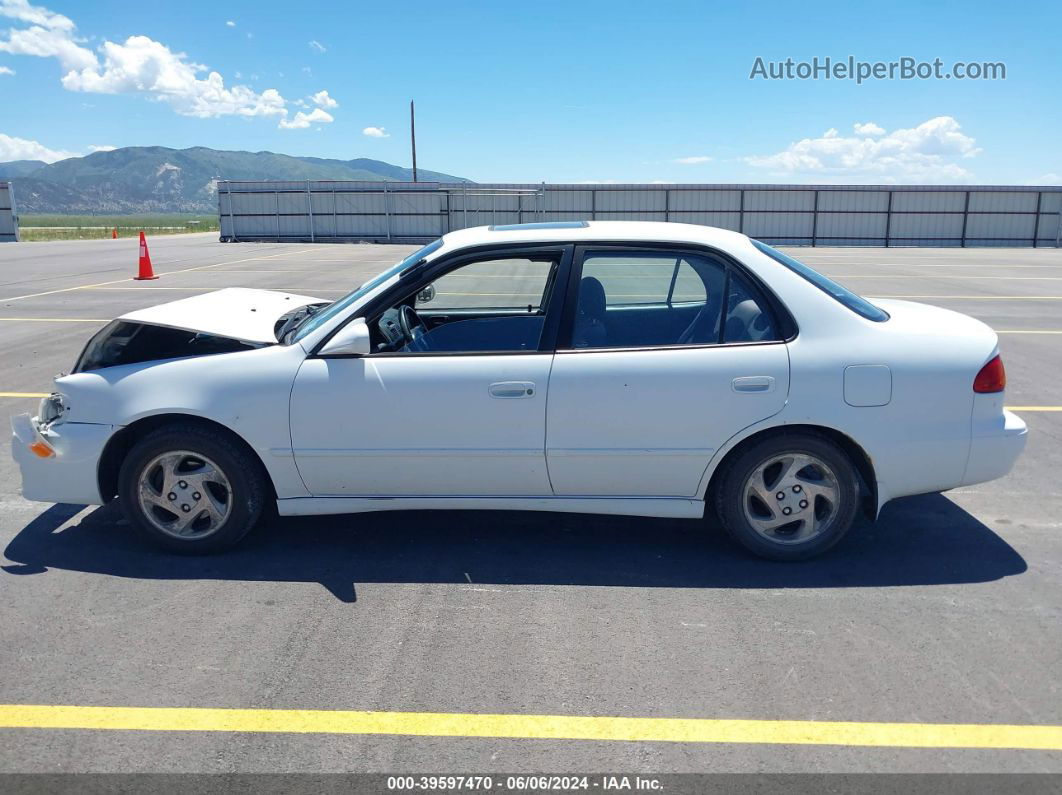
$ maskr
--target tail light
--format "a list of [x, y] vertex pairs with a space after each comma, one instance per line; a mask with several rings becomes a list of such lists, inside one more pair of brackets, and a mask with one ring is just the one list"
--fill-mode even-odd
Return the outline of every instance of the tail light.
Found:
[[1006, 378], [1004, 366], [1001, 357], [997, 355], [983, 366], [973, 381], [973, 391], [979, 393], [993, 393], [1002, 392], [1006, 385]]

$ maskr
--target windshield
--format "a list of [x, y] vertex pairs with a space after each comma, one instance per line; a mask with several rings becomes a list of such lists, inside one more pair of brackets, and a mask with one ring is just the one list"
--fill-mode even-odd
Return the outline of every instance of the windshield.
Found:
[[342, 312], [379, 286], [442, 247], [444, 241], [440, 238], [423, 247], [348, 294], [309, 316], [297, 327], [292, 341], [298, 341]]
[[873, 322], [882, 322], [890, 319], [888, 313], [803, 263], [757, 240], [752, 240], [753, 245], [762, 252], [807, 280], [855, 313]]

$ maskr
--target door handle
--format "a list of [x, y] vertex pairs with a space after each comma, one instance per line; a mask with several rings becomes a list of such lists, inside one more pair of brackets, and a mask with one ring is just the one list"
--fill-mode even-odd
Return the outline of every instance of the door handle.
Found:
[[732, 382], [732, 388], [735, 392], [742, 393], [764, 393], [773, 391], [775, 383], [775, 378], [768, 376], [735, 377]]
[[535, 392], [535, 383], [527, 381], [504, 381], [490, 384], [489, 389], [490, 395], [495, 398], [529, 398], [534, 396]]

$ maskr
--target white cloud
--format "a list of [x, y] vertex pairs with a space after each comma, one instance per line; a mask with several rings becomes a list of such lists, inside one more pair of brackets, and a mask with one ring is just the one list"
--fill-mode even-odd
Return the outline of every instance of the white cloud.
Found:
[[54, 150], [44, 146], [37, 141], [8, 136], [0, 132], [0, 162], [16, 160], [40, 160], [50, 163], [68, 158], [79, 156], [79, 153], [59, 150]]
[[315, 40], [308, 41], [308, 46], [313, 50], [319, 53], [323, 53], [327, 51], [327, 49], [324, 45], [319, 42]]
[[311, 96], [312, 102], [319, 107], [329, 109], [334, 109], [340, 105], [334, 98], [330, 97], [327, 90], [321, 90]]
[[285, 118], [280, 120], [278, 127], [281, 129], [304, 129], [310, 127], [312, 123], [330, 123], [334, 121], [334, 117], [330, 114], [320, 108], [316, 108], [309, 113], [301, 111], [297, 112], [294, 118], [290, 120]]
[[844, 137], [832, 128], [818, 138], [803, 139], [774, 154], [745, 157], [745, 162], [755, 167], [769, 170], [774, 176], [805, 176], [840, 182], [869, 179], [893, 183], [934, 182], [966, 182], [973, 175], [954, 160], [973, 158], [981, 152], [973, 138], [964, 134], [958, 122], [950, 116], [940, 116], [926, 121], [916, 127], [877, 133], [863, 131], [862, 136], [873, 135], [877, 137]]
[[[96, 56], [91, 50], [81, 46], [68, 29], [62, 28], [48, 28], [38, 25], [27, 28], [9, 30], [7, 40], [0, 39], [0, 50], [16, 55], [26, 55], [40, 57], [56, 57], [64, 70], [87, 69], [95, 67], [98, 63]], [[0, 4], [0, 16], [10, 15], [6, 7]]]
[[70, 91], [107, 94], [138, 93], [169, 104], [178, 114], [203, 118], [231, 115], [248, 116], [286, 116], [288, 103], [275, 88], [258, 92], [244, 85], [227, 85], [219, 73], [192, 61], [183, 53], [172, 51], [164, 44], [142, 35], [129, 36], [123, 44], [105, 40], [96, 53], [83, 46], [85, 40], [77, 36], [74, 21], [41, 7], [31, 6], [27, 0], [0, 0], [0, 15], [20, 22], [29, 23], [31, 27], [7, 30], [7, 39], [0, 37], [0, 50], [14, 54], [57, 58], [63, 71], [62, 85]]
[[27, 0], [0, 0], [0, 16], [4, 16], [34, 25], [38, 25], [45, 28], [57, 30], [73, 30], [75, 26], [72, 20], [62, 15], [50, 11], [44, 8], [31, 6]]
[[710, 161], [714, 158], [710, 156], [689, 156], [675, 159], [673, 162], [680, 164], [689, 165], [702, 164]]
[[14, 70], [8, 67], [4, 66], [0, 66], [0, 75], [14, 75], [16, 74]]
[[877, 136], [885, 134], [886, 131], [878, 125], [872, 122], [865, 123], [857, 123], [853, 125], [854, 132], [860, 135]]
[[112, 151], [118, 148], [112, 145], [89, 145], [88, 148], [90, 152], [103, 152]]
[[236, 23], [232, 20], [229, 20], [225, 23], [227, 27], [236, 27]]
[[390, 137], [390, 134], [386, 132], [385, 128], [371, 126], [363, 129], [363, 135], [375, 138], [385, 138]]
[[107, 94], [130, 93], [145, 93], [169, 103], [179, 114], [203, 118], [227, 115], [256, 116], [286, 115], [286, 101], [275, 88], [258, 93], [242, 84], [226, 87], [222, 76], [216, 71], [210, 71], [204, 79], [196, 74], [206, 71], [205, 67], [188, 61], [184, 53], [174, 53], [166, 46], [145, 36], [130, 36], [123, 45], [108, 41], [101, 48], [104, 58], [104, 66], [68, 72], [62, 79], [62, 83], [68, 90]]

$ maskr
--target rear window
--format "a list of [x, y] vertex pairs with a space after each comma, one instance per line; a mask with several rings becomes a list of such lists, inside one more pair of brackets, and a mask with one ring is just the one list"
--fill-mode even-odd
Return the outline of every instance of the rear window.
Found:
[[803, 263], [759, 241], [752, 240], [753, 245], [765, 254], [796, 273], [860, 316], [875, 322], [883, 322], [889, 319], [888, 313], [856, 294]]

